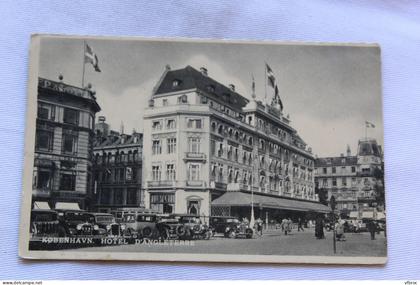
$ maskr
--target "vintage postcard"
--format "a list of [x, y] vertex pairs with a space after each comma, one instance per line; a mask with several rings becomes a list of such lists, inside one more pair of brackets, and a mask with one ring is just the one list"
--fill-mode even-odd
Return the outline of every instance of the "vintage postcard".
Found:
[[381, 58], [379, 45], [370, 44], [310, 44], [263, 42], [125, 38], [34, 35], [31, 42], [22, 212], [19, 251], [21, 257], [35, 259], [70, 259], [274, 263], [384, 264], [387, 257], [381, 81]]

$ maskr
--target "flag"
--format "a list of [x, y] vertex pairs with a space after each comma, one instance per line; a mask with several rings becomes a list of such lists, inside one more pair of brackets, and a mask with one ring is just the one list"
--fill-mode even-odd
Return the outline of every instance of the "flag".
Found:
[[101, 72], [101, 71], [98, 65], [98, 60], [97, 56], [93, 51], [91, 47], [87, 44], [85, 44], [85, 55], [84, 60], [85, 58], [85, 63], [91, 63], [94, 68], [96, 72]]
[[268, 64], [266, 62], [266, 72], [268, 80], [268, 85], [269, 85], [274, 88], [275, 86], [275, 79], [274, 74], [272, 70]]
[[373, 123], [366, 121], [365, 120], [366, 128], [375, 128], [375, 125]]
[[274, 103], [279, 104], [281, 110], [283, 110], [283, 106], [282, 102], [280, 98], [279, 92], [277, 84], [275, 86], [275, 93], [274, 100], [273, 98]]

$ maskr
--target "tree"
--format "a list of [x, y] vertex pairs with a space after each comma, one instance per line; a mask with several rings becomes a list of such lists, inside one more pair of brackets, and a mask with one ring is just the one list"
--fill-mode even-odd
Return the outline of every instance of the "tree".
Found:
[[382, 163], [382, 168], [378, 167], [375, 168], [373, 172], [373, 176], [376, 180], [375, 184], [374, 185], [374, 193], [376, 202], [378, 206], [384, 206], [385, 208], [385, 197], [384, 176], [383, 165]]

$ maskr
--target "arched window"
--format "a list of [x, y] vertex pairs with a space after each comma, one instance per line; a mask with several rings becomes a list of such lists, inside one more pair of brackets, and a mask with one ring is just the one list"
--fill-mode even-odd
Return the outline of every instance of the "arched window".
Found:
[[218, 134], [223, 134], [223, 125], [219, 125], [218, 130]]
[[216, 123], [214, 122], [212, 122], [211, 127], [212, 132], [216, 132]]

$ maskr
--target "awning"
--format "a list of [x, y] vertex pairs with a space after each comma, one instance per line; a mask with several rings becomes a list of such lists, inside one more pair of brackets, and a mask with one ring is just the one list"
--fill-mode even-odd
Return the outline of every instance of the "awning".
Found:
[[62, 202], [57, 202], [55, 205], [55, 209], [76, 210], [80, 210], [79, 204], [78, 203]]
[[51, 209], [48, 203], [49, 202], [35, 201], [34, 204], [34, 209], [50, 210]]
[[[254, 194], [253, 197], [254, 206], [259, 207], [277, 209], [293, 210], [298, 211], [312, 211], [316, 212], [327, 213], [331, 212], [330, 208], [318, 202], [304, 201], [299, 200], [276, 197], [267, 196], [258, 194]], [[227, 192], [220, 197], [212, 201], [212, 206], [251, 206], [251, 194], [242, 192]]]
[[350, 218], [358, 218], [359, 214], [358, 211], [351, 211], [349, 215]]
[[367, 212], [362, 212], [362, 218], [374, 218], [373, 211], [365, 211]]

